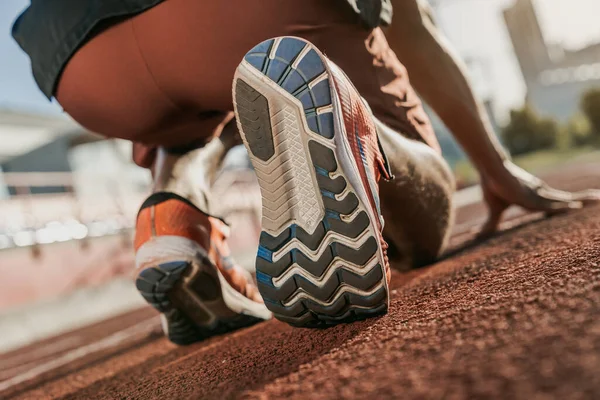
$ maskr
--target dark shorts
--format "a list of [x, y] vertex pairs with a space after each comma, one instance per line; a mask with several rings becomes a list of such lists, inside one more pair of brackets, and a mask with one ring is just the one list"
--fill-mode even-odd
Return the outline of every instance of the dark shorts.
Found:
[[[60, 75], [67, 62], [77, 50], [81, 46], [96, 33], [122, 19], [136, 15], [160, 3], [165, 0], [31, 0], [31, 4], [15, 21], [12, 31], [13, 37], [21, 47], [31, 58], [34, 77], [40, 88], [49, 99], [53, 96]], [[328, 0], [336, 4], [341, 8], [351, 8], [355, 11], [357, 19], [361, 21], [362, 25], [370, 29], [391, 23], [392, 9], [390, 0]], [[245, 9], [244, 0], [228, 0], [228, 7], [233, 12], [240, 6]], [[227, 15], [223, 15], [220, 22], [227, 23]], [[198, 0], [201, 7], [203, 0]]]
[[283, 1], [279, 0], [243, 0], [233, 10], [229, 3], [221, 0], [166, 0], [154, 7], [100, 31], [75, 52], [66, 65], [57, 86], [56, 97], [65, 110], [77, 121], [90, 130], [109, 137], [128, 139], [138, 143], [136, 161], [144, 165], [144, 153], [156, 146], [183, 147], [209, 139], [223, 124], [231, 119], [232, 104], [231, 85], [236, 68], [246, 52], [259, 42], [275, 36], [299, 36], [312, 42], [345, 71], [381, 121], [404, 135], [438, 148], [431, 126], [419, 99], [410, 85], [406, 70], [389, 47], [381, 29], [366, 30], [357, 23], [356, 15], [350, 7], [339, 7], [339, 2], [318, 0]]
[[44, 94], [49, 98], [53, 96], [55, 87], [59, 77], [66, 63], [82, 44], [97, 31], [117, 20], [142, 12], [154, 6], [164, 0], [31, 0], [31, 4], [16, 20], [12, 29], [12, 35], [19, 45], [30, 57], [34, 79]]

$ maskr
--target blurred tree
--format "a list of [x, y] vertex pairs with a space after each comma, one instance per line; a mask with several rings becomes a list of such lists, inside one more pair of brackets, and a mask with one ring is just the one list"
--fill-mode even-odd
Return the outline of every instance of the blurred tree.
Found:
[[572, 133], [570, 123], [559, 127], [557, 137], [556, 144], [556, 148], [560, 151], [567, 151], [573, 147], [575, 140], [574, 134]]
[[568, 122], [564, 128], [565, 134], [569, 136], [569, 140], [571, 147], [574, 146], [578, 147], [588, 145], [590, 142], [592, 128], [589, 120], [583, 113], [578, 113], [571, 118]]
[[519, 155], [538, 150], [551, 148], [555, 146], [559, 132], [558, 124], [552, 119], [548, 119], [540, 118], [528, 105], [523, 108], [516, 110], [511, 110], [510, 115], [510, 122], [502, 131], [503, 142], [506, 146], [512, 155]]
[[585, 93], [582, 98], [581, 103], [581, 107], [582, 111], [588, 119], [591, 125], [592, 140], [597, 143], [600, 143], [600, 88], [593, 88]]

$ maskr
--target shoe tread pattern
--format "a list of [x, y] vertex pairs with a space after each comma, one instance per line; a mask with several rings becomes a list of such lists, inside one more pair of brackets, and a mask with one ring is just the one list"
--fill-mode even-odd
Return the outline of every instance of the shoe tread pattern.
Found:
[[[262, 320], [257, 318], [241, 314], [235, 317], [226, 319], [218, 319], [209, 326], [202, 326], [197, 324], [189, 317], [184, 309], [179, 307], [173, 302], [171, 294], [173, 290], [177, 290], [182, 278], [192, 266], [188, 261], [174, 261], [143, 269], [139, 274], [136, 280], [136, 286], [139, 292], [149, 304], [163, 314], [166, 318], [168, 326], [168, 339], [177, 345], [186, 345], [206, 339], [212, 336], [218, 335], [252, 325]], [[203, 312], [201, 309], [194, 312]]]
[[[285, 229], [275, 236], [264, 230], [264, 218], [256, 267], [258, 286], [267, 307], [279, 319], [293, 325], [307, 327], [322, 327], [343, 322], [349, 322], [387, 312], [387, 289], [384, 283], [386, 278], [378, 258], [380, 244], [375, 235], [367, 212], [339, 169], [335, 153], [320, 141], [310, 140], [307, 151], [303, 148], [293, 150], [312, 163], [311, 174], [316, 177], [317, 189], [311, 179], [312, 191], [318, 193], [325, 212], [312, 234], [306, 231], [301, 223], [292, 222], [285, 208], [273, 209], [270, 204], [273, 194], [263, 191], [263, 212], [274, 212], [268, 218], [283, 217]], [[294, 37], [266, 41], [252, 49], [245, 57], [246, 61], [302, 103], [306, 124], [312, 132], [326, 139], [332, 139], [334, 135], [333, 112], [329, 79], [323, 60], [310, 44]], [[248, 109], [247, 102], [256, 95], [240, 98], [252, 84], [240, 79], [235, 82], [237, 112], [241, 130], [246, 142], [260, 141], [264, 135], [254, 135], [257, 127], [253, 122], [260, 113], [241, 115], [239, 104]], [[261, 178], [259, 169], [280, 167], [282, 158], [275, 153], [273, 159], [265, 165], [253, 161], [262, 188], [265, 183]], [[302, 122], [290, 111], [288, 127], [279, 131], [279, 135], [294, 135]], [[278, 115], [272, 115], [270, 120], [263, 119], [262, 131], [277, 135]], [[271, 180], [281, 179], [277, 186], [283, 194], [287, 189], [285, 173], [270, 175]], [[262, 100], [253, 104], [252, 108], [270, 107]], [[276, 149], [280, 139], [276, 137], [272, 140]]]

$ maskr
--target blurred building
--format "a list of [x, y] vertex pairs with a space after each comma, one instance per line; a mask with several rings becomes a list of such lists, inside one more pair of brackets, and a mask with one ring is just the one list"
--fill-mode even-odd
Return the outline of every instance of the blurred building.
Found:
[[131, 230], [137, 208], [148, 191], [149, 173], [131, 164], [131, 145], [123, 141], [106, 141], [83, 129], [67, 117], [42, 115], [12, 110], [0, 110], [0, 250], [15, 247], [22, 247], [59, 242], [88, 237], [99, 237]]
[[9, 196], [74, 192], [80, 195], [93, 195], [112, 190], [129, 190], [132, 186], [146, 189], [148, 182], [148, 173], [131, 164], [131, 144], [125, 141], [113, 140], [106, 141], [102, 138], [85, 130], [68, 117], [45, 115], [9, 110], [0, 110], [0, 198]]
[[554, 117], [561, 121], [565, 121], [577, 113], [581, 96], [584, 92], [592, 87], [600, 87], [600, 43], [595, 44], [575, 51], [566, 50], [558, 45], [549, 45], [545, 40], [534, 5], [532, 0], [516, 0], [514, 5], [504, 10], [504, 17], [527, 88], [527, 99], [529, 104], [542, 114]]
[[[69, 119], [61, 116], [46, 116], [9, 110], [0, 110], [0, 251], [19, 248], [120, 235], [130, 237], [139, 207], [149, 192], [151, 181], [149, 171], [135, 166], [131, 160], [131, 143], [120, 140], [105, 140], [86, 131]], [[225, 217], [236, 226], [235, 232], [230, 239], [237, 257], [243, 260], [254, 260], [260, 228], [260, 191], [244, 147], [239, 145], [227, 157], [214, 185], [214, 213]]]
[[[47, 116], [10, 110], [0, 110], [0, 166], [2, 173], [0, 177], [8, 175], [19, 177], [14, 173], [43, 172], [71, 172], [68, 160], [68, 153], [74, 142], [86, 136], [84, 132], [73, 122], [66, 118], [51, 116]], [[30, 194], [54, 193], [67, 191], [64, 186], [37, 186], [27, 189]], [[19, 190], [24, 188], [16, 185], [20, 182], [10, 182], [3, 178], [1, 192], [4, 196], [18, 194]]]

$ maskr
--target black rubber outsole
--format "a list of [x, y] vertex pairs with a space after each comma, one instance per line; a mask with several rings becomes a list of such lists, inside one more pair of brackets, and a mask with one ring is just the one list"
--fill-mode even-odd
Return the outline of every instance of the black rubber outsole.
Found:
[[[312, 251], [318, 250], [329, 231], [354, 241], [370, 227], [369, 217], [365, 211], [360, 211], [351, 222], [344, 222], [340, 216], [352, 214], [361, 206], [352, 188], [340, 201], [335, 196], [344, 192], [348, 183], [341, 174], [332, 180], [331, 175], [339, 171], [335, 153], [329, 148], [314, 140], [309, 142], [309, 151], [326, 213], [314, 233], [310, 234], [301, 227], [293, 224], [276, 237], [262, 231], [256, 266], [258, 286], [267, 307], [275, 317], [292, 325], [306, 327], [324, 327], [343, 322], [349, 322], [382, 314], [387, 311], [388, 294], [383, 269], [379, 263], [373, 265], [373, 260], [380, 250], [378, 240], [374, 235], [364, 239], [363, 244], [354, 249], [336, 241], [332, 242], [317, 260], [313, 260], [296, 247], [275, 262], [272, 255], [295, 239]], [[255, 47], [244, 57], [247, 62], [302, 103], [307, 125], [312, 132], [327, 139], [332, 139], [334, 135], [333, 111], [328, 113], [318, 112], [318, 108], [332, 106], [330, 80], [321, 76], [327, 71], [322, 59], [310, 44], [295, 38], [282, 38], [274, 51], [276, 40], [268, 40]], [[239, 77], [234, 84], [236, 110], [248, 150], [255, 157], [267, 163], [276, 155], [277, 144], [274, 139], [268, 99], [248, 82]], [[295, 265], [299, 266], [321, 283], [317, 285], [299, 274], [295, 274], [276, 285], [272, 282]], [[357, 274], [340, 264], [328, 279], [324, 279], [336, 260], [343, 260], [364, 270]], [[300, 292], [308, 294], [312, 299], [301, 299], [289, 305], [290, 299]], [[362, 295], [346, 291], [351, 287], [368, 294]], [[318, 78], [320, 83], [310, 86], [311, 82]], [[335, 302], [331, 299], [345, 291]]]
[[[201, 325], [195, 322], [191, 315], [205, 313], [201, 308], [185, 311], [184, 307], [175, 305], [173, 292], [181, 288], [181, 278], [191, 271], [192, 265], [186, 261], [173, 261], [145, 269], [140, 272], [136, 280], [136, 287], [147, 302], [166, 317], [168, 327], [167, 332], [169, 340], [178, 345], [186, 345], [201, 341], [213, 336], [222, 334], [258, 323], [261, 319], [241, 314], [232, 318], [218, 319], [209, 326]], [[203, 297], [201, 292], [198, 297]]]

